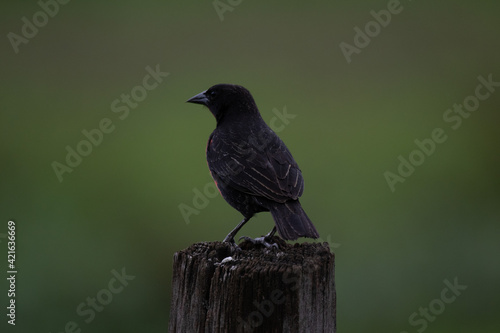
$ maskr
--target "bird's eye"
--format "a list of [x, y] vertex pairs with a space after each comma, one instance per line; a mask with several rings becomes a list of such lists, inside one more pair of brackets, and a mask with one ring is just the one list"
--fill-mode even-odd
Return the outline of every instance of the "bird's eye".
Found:
[[212, 90], [213, 91], [211, 91], [208, 93], [210, 97], [210, 98], [214, 98], [216, 96], [216, 92]]

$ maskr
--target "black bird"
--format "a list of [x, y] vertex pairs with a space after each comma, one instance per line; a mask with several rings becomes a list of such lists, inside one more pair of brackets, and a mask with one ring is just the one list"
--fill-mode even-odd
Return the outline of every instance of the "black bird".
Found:
[[223, 198], [245, 217], [226, 237], [223, 241], [234, 243], [234, 237], [244, 224], [257, 212], [270, 211], [276, 224], [271, 232], [263, 238], [254, 240], [269, 246], [266, 241], [275, 234], [276, 228], [283, 239], [294, 240], [300, 237], [318, 238], [319, 234], [302, 208], [298, 199], [303, 194], [304, 182], [300, 169], [286, 146], [273, 130], [264, 122], [250, 92], [241, 85], [217, 84], [186, 101], [207, 106], [215, 117], [217, 124], [208, 141], [206, 154], [209, 170]]

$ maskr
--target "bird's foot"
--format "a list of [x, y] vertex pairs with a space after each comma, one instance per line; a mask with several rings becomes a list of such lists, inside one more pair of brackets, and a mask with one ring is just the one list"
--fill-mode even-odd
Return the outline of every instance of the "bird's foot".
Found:
[[231, 248], [233, 253], [242, 251], [241, 250], [241, 249], [235, 242], [234, 238], [235, 236], [241, 228], [250, 218], [251, 217], [245, 217], [228, 235], [224, 238], [223, 243], [227, 243], [229, 244]]
[[223, 243], [227, 243], [230, 246], [232, 253], [240, 252], [242, 251], [240, 247], [236, 244], [234, 238], [230, 238], [229, 235], [223, 240]]
[[254, 244], [260, 244], [264, 246], [269, 249], [276, 248], [274, 249], [279, 249], [277, 243], [271, 243], [271, 238], [270, 238], [267, 236], [259, 237], [254, 239], [246, 236], [241, 236], [239, 239], [239, 240], [244, 239]]

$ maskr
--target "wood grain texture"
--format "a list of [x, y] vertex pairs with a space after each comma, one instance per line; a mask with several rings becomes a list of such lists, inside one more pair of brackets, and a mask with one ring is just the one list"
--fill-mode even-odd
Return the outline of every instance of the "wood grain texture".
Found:
[[193, 244], [186, 249], [174, 254], [172, 293], [169, 332], [312, 332], [336, 332], [336, 312], [335, 271], [334, 254], [330, 252], [327, 243], [316, 243], [288, 244], [277, 237], [273, 240], [279, 244], [280, 250], [270, 249], [247, 242], [240, 244], [242, 251], [234, 252], [228, 244], [219, 242]]

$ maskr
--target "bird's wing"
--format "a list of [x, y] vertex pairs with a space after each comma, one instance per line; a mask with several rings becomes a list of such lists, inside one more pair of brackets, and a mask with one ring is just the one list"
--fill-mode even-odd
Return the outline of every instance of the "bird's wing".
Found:
[[273, 201], [282, 202], [300, 197], [303, 191], [303, 180], [300, 169], [285, 145], [277, 135], [270, 128], [261, 128], [258, 132], [254, 132], [247, 137], [241, 136], [212, 134], [207, 147], [207, 160], [209, 168], [213, 176], [226, 185], [248, 194], [264, 197]]

